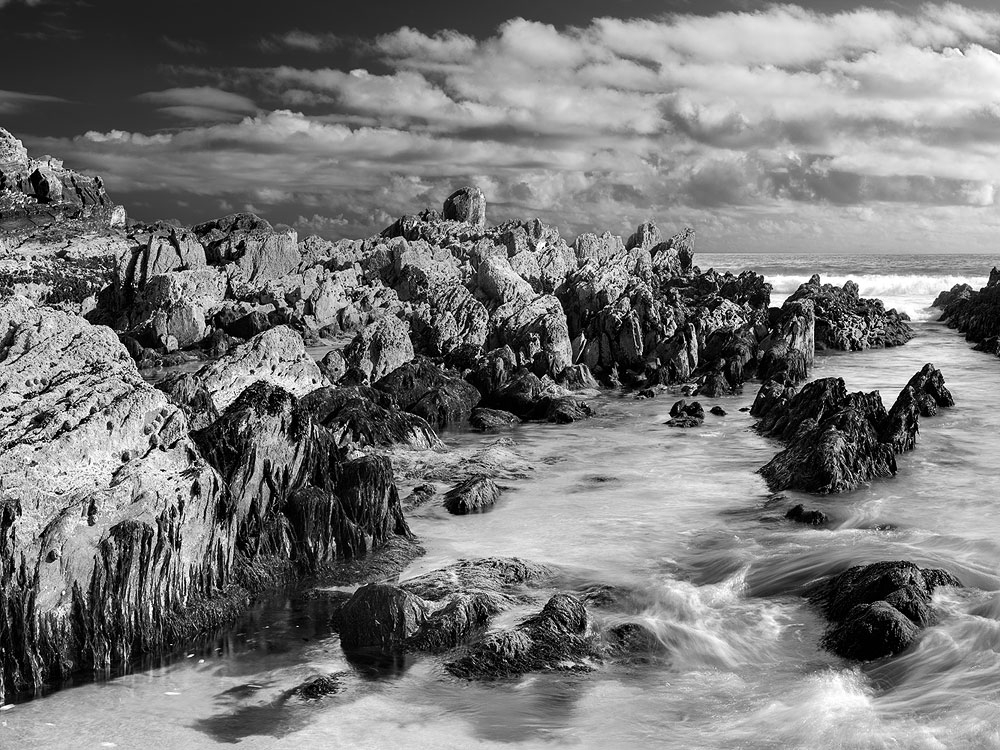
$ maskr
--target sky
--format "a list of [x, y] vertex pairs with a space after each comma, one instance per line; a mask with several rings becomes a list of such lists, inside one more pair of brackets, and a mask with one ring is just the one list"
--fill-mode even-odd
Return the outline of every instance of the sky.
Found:
[[372, 236], [404, 214], [439, 205], [454, 189], [473, 183], [487, 194], [489, 221], [539, 217], [571, 239], [584, 230], [628, 234], [639, 222], [654, 219], [666, 233], [693, 225], [704, 252], [992, 252], [1000, 231], [1000, 8], [997, 2], [929, 3], [821, 1], [795, 4], [726, 0], [591, 0], [488, 3], [284, 0], [278, 3], [201, 0], [0, 0], [0, 124], [22, 139], [33, 155], [52, 154], [74, 169], [101, 174], [112, 197], [140, 220], [170, 219], [189, 224], [241, 210], [330, 239]]

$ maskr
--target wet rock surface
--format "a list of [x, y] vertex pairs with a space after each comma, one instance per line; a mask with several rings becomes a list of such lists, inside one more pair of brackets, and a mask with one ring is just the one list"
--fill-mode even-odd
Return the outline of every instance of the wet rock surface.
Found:
[[819, 608], [831, 623], [822, 640], [823, 646], [844, 658], [867, 661], [898, 654], [910, 646], [922, 629], [933, 622], [931, 600], [935, 589], [940, 586], [961, 587], [961, 582], [950, 573], [937, 569], [923, 569], [907, 561], [894, 561], [854, 567], [818, 585], [808, 595], [811, 602]]
[[850, 491], [873, 479], [892, 477], [897, 471], [895, 455], [915, 447], [920, 415], [933, 416], [938, 406], [952, 406], [954, 402], [940, 371], [928, 364], [913, 376], [887, 413], [878, 392], [848, 394], [842, 378], [828, 378], [811, 382], [797, 391], [791, 385], [768, 381], [761, 386], [752, 411], [759, 419], [756, 428], [761, 434], [784, 441], [789, 446], [759, 470], [773, 492], [794, 489], [825, 494]]

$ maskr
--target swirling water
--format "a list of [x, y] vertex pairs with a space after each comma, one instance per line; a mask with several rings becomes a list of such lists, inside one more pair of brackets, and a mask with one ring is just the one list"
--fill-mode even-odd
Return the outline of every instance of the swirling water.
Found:
[[[495, 511], [457, 518], [425, 507], [409, 520], [428, 552], [403, 574], [413, 576], [464, 557], [513, 554], [560, 567], [566, 584], [606, 583], [632, 591], [626, 611], [593, 613], [600, 621], [642, 620], [656, 632], [663, 650], [645, 661], [608, 665], [591, 674], [537, 674], [515, 681], [470, 684], [447, 676], [438, 657], [425, 656], [377, 669], [347, 662], [329, 629], [326, 599], [280, 595], [257, 606], [239, 626], [182, 654], [117, 679], [85, 683], [0, 711], [0, 748], [108, 747], [207, 748], [239, 743], [246, 748], [539, 748], [1000, 748], [1000, 518], [995, 480], [1000, 436], [1000, 413], [993, 407], [1000, 380], [1000, 360], [978, 352], [925, 311], [938, 291], [962, 280], [980, 287], [993, 263], [992, 257], [700, 256], [701, 268], [757, 268], [775, 283], [775, 303], [816, 270], [827, 280], [857, 279], [864, 294], [883, 296], [888, 306], [911, 312], [917, 337], [902, 349], [820, 356], [813, 377], [842, 376], [850, 389], [879, 390], [888, 403], [925, 361], [941, 366], [958, 405], [922, 423], [917, 450], [899, 457], [899, 475], [841, 496], [818, 498], [790, 492], [775, 500], [755, 473], [779, 448], [751, 431], [752, 382], [743, 396], [717, 400], [729, 413], [691, 431], [667, 428], [670, 396], [644, 402], [607, 394], [597, 399], [599, 417], [570, 426], [526, 425], [511, 435], [534, 468], [525, 479], [512, 480]], [[809, 582], [845, 566], [882, 559], [906, 559], [951, 570], [970, 588], [937, 594], [938, 621], [901, 657], [862, 666], [847, 663], [817, 648], [824, 623], [800, 595]], [[283, 693], [313, 675], [342, 672], [343, 692], [312, 704], [283, 700]], [[833, 523], [821, 530], [784, 521], [784, 510], [799, 501], [829, 513]], [[448, 441], [467, 447], [491, 438], [455, 432]]]

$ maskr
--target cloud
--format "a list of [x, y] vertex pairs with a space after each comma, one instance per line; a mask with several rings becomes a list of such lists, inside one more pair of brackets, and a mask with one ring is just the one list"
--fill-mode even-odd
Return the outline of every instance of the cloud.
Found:
[[201, 122], [239, 119], [244, 115], [257, 110], [256, 104], [246, 96], [206, 86], [177, 88], [140, 94], [135, 97], [136, 101], [157, 105], [158, 111], [180, 119]]
[[190, 39], [177, 39], [164, 35], [160, 37], [160, 42], [173, 51], [183, 55], [192, 56], [198, 56], [206, 54], [207, 48], [204, 44], [196, 40]]
[[39, 105], [52, 104], [65, 104], [67, 100], [57, 97], [4, 90], [0, 89], [0, 115], [9, 115], [20, 114]]
[[41, 4], [45, 0], [0, 0], [0, 9], [4, 8], [5, 6], [18, 4], [19, 3], [26, 5], [30, 7], [36, 6]]
[[[834, 245], [838, 230], [861, 241], [874, 223], [894, 229], [883, 241], [900, 245], [915, 242], [916, 224], [905, 215], [929, 216], [958, 245], [971, 224], [998, 225], [996, 164], [1000, 162], [1000, 15], [948, 3], [902, 12], [866, 9], [824, 14], [791, 5], [711, 15], [676, 14], [656, 19], [595, 19], [586, 26], [565, 28], [512, 18], [485, 39], [445, 30], [430, 35], [406, 26], [351, 48], [363, 67], [174, 68], [171, 73], [191, 86], [144, 94], [140, 100], [190, 124], [178, 130], [154, 135], [117, 131], [42, 142], [46, 150], [78, 159], [119, 191], [190, 193], [273, 212], [273, 218], [332, 236], [372, 235], [399, 214], [437, 204], [460, 184], [478, 183], [489, 196], [491, 220], [537, 215], [573, 232], [609, 228], [620, 233], [652, 215], [668, 226], [696, 221], [710, 248], [775, 241], [776, 232]], [[268, 38], [276, 51], [320, 51], [346, 42], [329, 33], [294, 31]]]
[[271, 35], [261, 40], [258, 46], [265, 52], [276, 53], [287, 49], [310, 52], [321, 52], [335, 49], [343, 45], [343, 38], [333, 33], [327, 33], [317, 34], [296, 29], [284, 33]]

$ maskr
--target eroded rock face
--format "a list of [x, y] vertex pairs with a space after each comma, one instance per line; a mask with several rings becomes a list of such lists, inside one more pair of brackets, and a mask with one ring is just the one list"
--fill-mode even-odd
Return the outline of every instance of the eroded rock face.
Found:
[[897, 654], [909, 647], [921, 629], [932, 623], [931, 597], [938, 586], [962, 586], [961, 582], [948, 572], [937, 569], [923, 569], [907, 561], [893, 561], [853, 567], [821, 584], [810, 593], [810, 600], [820, 608], [831, 624], [823, 638], [823, 646], [844, 658], [867, 661]]
[[193, 373], [187, 373], [164, 382], [161, 386], [174, 402], [186, 410], [192, 425], [196, 428], [206, 427], [233, 402], [248, 387], [255, 382], [262, 381], [281, 387], [296, 396], [302, 396], [324, 385], [325, 381], [319, 368], [306, 351], [301, 336], [286, 326], [279, 326], [256, 336], [233, 350], [223, 357]]
[[174, 271], [155, 276], [147, 280], [131, 311], [132, 322], [128, 333], [147, 346], [170, 352], [196, 345], [208, 336], [210, 315], [221, 305], [226, 292], [226, 278], [212, 269], [203, 268], [196, 270]]
[[134, 363], [111, 330], [15, 297], [0, 301], [0, 531], [0, 653], [1, 689], [37, 685], [49, 679], [57, 680], [84, 666], [106, 667], [130, 657], [135, 649], [152, 648], [163, 635], [165, 622], [200, 597], [212, 594], [228, 582], [231, 542], [226, 530], [213, 523], [215, 507], [222, 496], [221, 477], [201, 459], [188, 435], [185, 415], [139, 376]]

